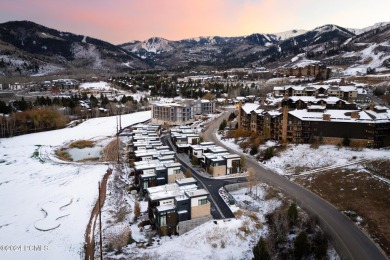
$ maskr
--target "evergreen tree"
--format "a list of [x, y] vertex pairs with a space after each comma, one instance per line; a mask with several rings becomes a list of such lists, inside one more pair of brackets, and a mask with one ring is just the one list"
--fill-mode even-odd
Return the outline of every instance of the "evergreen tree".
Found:
[[270, 260], [271, 258], [271, 257], [266, 248], [265, 240], [264, 240], [262, 236], [259, 241], [255, 247], [253, 248], [253, 252], [254, 256], [253, 259], [256, 260]]
[[299, 259], [300, 259], [305, 256], [310, 252], [310, 246], [309, 242], [308, 237], [305, 231], [301, 231], [294, 241], [294, 247], [295, 257]]
[[290, 226], [296, 225], [295, 224], [298, 218], [298, 214], [297, 205], [294, 203], [292, 203], [289, 208], [287, 214], [287, 215], [289, 222]]

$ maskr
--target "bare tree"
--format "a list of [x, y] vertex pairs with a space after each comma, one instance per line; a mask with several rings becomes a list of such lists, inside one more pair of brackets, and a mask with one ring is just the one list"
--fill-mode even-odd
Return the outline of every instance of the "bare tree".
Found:
[[255, 170], [252, 168], [248, 168], [247, 175], [247, 181], [248, 185], [249, 193], [252, 194], [252, 189], [255, 184], [256, 181], [255, 176]]

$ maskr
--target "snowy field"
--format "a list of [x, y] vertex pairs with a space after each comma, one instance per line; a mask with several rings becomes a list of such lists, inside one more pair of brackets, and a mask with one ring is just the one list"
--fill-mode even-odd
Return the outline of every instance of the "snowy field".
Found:
[[[84, 235], [92, 209], [98, 194], [98, 183], [107, 170], [108, 165], [96, 163], [91, 164], [71, 163], [61, 162], [57, 160], [53, 161], [55, 149], [74, 140], [87, 139], [100, 140], [113, 135], [116, 131], [116, 116], [89, 120], [75, 127], [46, 132], [31, 134], [0, 140], [0, 259], [80, 259], [83, 253]], [[151, 112], [147, 111], [122, 116], [122, 125], [128, 125], [147, 120], [151, 117]]]
[[[290, 175], [294, 173], [294, 169], [299, 168], [319, 169], [326, 167], [330, 168], [333, 167], [347, 166], [352, 167], [356, 164], [365, 160], [390, 159], [390, 149], [370, 149], [354, 150], [350, 148], [339, 147], [331, 145], [321, 145], [316, 149], [312, 149], [309, 144], [301, 144], [299, 145], [289, 145], [287, 149], [283, 151], [277, 156], [275, 156], [261, 164], [266, 167], [273, 170], [282, 175]], [[217, 135], [217, 138], [224, 144], [233, 150], [242, 154], [242, 150], [239, 145], [234, 143], [234, 139], [222, 139], [221, 135]], [[276, 145], [274, 142], [269, 141], [259, 147], [259, 150], [263, 150], [268, 147]], [[306, 174], [306, 172], [302, 172], [302, 174]]]
[[104, 91], [114, 90], [110, 85], [109, 83], [100, 81], [102, 82], [89, 82], [80, 84], [79, 89], [93, 90], [97, 90]]

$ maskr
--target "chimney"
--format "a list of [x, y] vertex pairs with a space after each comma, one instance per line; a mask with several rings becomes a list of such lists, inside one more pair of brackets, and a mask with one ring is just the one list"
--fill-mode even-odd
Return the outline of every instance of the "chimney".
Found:
[[331, 121], [331, 119], [330, 114], [323, 114], [323, 120], [326, 121]]
[[351, 118], [355, 119], [359, 119], [360, 117], [359, 112], [357, 111], [353, 111], [355, 112], [351, 112]]

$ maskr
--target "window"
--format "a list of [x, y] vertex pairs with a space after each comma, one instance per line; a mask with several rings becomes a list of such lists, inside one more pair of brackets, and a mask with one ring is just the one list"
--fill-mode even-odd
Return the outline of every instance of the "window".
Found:
[[174, 169], [173, 172], [173, 174], [180, 174], [181, 172], [181, 170], [179, 169]]
[[160, 216], [160, 226], [166, 226], [166, 215], [162, 215], [164, 216]]
[[198, 205], [204, 205], [208, 203], [208, 202], [207, 198], [202, 199], [198, 200]]

